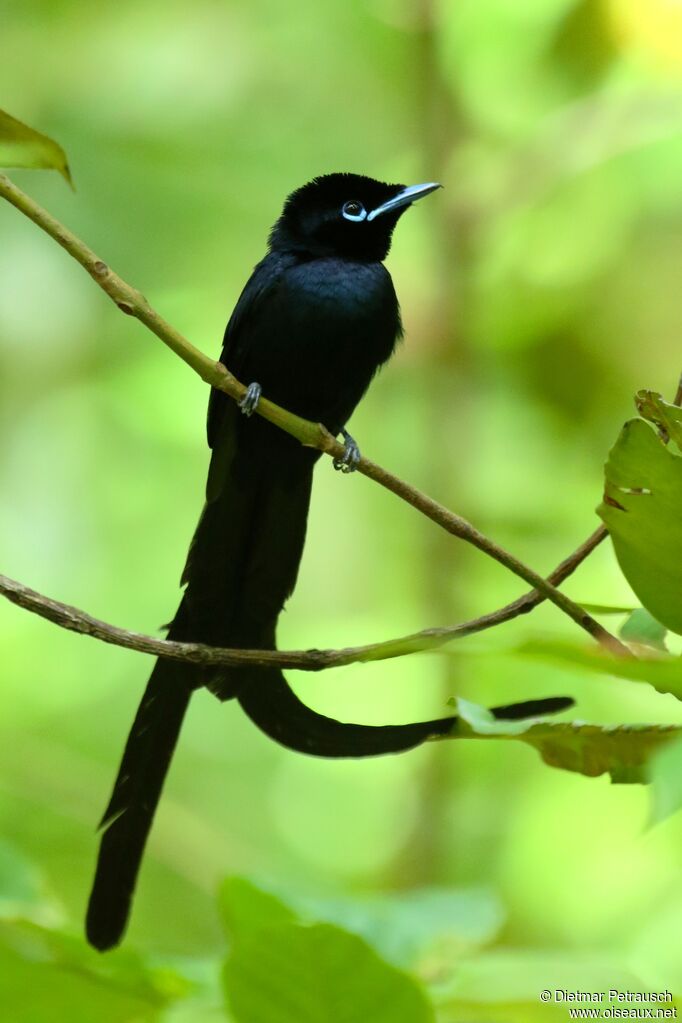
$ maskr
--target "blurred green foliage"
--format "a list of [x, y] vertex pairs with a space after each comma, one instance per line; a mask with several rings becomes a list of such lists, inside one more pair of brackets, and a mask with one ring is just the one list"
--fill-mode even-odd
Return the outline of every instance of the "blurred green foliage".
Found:
[[[354, 417], [353, 430], [366, 453], [467, 516], [534, 567], [549, 569], [595, 527], [603, 461], [640, 387], [673, 396], [680, 368], [682, 13], [664, 0], [468, 0], [436, 6], [390, 0], [162, 3], [152, 0], [86, 6], [73, 0], [3, 0], [0, 106], [65, 145], [78, 192], [72, 195], [58, 178], [19, 170], [14, 177], [135, 285], [200, 348], [217, 353], [223, 326], [286, 194], [314, 174], [346, 168], [389, 180], [443, 180], [445, 190], [402, 222], [389, 261], [403, 309], [407, 341]], [[68, 1018], [205, 1020], [223, 1018], [217, 969], [223, 954], [215, 892], [223, 876], [244, 871], [299, 892], [343, 900], [432, 885], [481, 892], [498, 907], [501, 922], [481, 939], [484, 955], [451, 943], [431, 964], [410, 965], [423, 981], [446, 972], [440, 1019], [566, 1019], [536, 1001], [541, 987], [589, 985], [588, 966], [602, 962], [604, 984], [682, 988], [681, 820], [673, 816], [649, 831], [646, 790], [550, 771], [520, 743], [449, 743], [367, 763], [314, 761], [283, 752], [255, 732], [233, 707], [196, 695], [142, 871], [128, 948], [102, 960], [76, 940], [94, 859], [95, 829], [149, 663], [144, 657], [64, 633], [9, 606], [0, 606], [0, 796], [2, 916], [32, 922], [3, 927], [1, 972], [13, 1021]], [[116, 623], [152, 632], [174, 611], [179, 573], [201, 501], [207, 458], [203, 430], [206, 387], [137, 325], [116, 312], [76, 265], [10, 207], [0, 206], [0, 546], [2, 572]], [[302, 577], [279, 630], [281, 646], [332, 646], [373, 640], [483, 612], [518, 594], [516, 580], [435, 530], [365, 479], [344, 479], [319, 465]], [[324, 712], [373, 723], [437, 715], [455, 694], [485, 705], [570, 691], [586, 721], [678, 721], [676, 701], [623, 678], [585, 673], [570, 659], [510, 656], [509, 651], [548, 631], [556, 644], [574, 634], [555, 609], [542, 607], [531, 616], [437, 654], [292, 679], [306, 700]], [[566, 586], [576, 598], [626, 607], [636, 603], [605, 544]], [[480, 1005], [493, 989], [500, 998], [493, 1015]], [[312, 919], [355, 929], [319, 911]]]

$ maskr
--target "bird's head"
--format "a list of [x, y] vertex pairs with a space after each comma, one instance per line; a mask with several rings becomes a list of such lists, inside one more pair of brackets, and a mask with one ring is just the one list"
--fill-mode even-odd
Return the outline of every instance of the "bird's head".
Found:
[[398, 184], [386, 184], [365, 176], [347, 173], [334, 173], [318, 177], [295, 191], [287, 198], [283, 210], [270, 235], [270, 249], [306, 252], [312, 256], [335, 256], [367, 262], [383, 261], [390, 248], [392, 233], [399, 218], [413, 202], [440, 187], [436, 182], [406, 187]]

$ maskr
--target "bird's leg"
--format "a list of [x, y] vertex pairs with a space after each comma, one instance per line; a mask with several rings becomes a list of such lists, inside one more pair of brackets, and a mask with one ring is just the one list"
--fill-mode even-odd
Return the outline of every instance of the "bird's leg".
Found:
[[341, 430], [344, 440], [344, 452], [342, 456], [333, 460], [334, 469], [347, 473], [355, 471], [361, 458], [361, 452], [356, 442], [350, 434], [344, 428]]
[[253, 414], [257, 407], [262, 394], [262, 389], [260, 383], [253, 382], [248, 385], [246, 393], [243, 398], [239, 401], [239, 407], [244, 415], [249, 417]]

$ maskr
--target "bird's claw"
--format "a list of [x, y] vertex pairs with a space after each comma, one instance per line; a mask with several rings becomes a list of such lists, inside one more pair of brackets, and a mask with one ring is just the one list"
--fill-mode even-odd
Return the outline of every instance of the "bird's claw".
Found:
[[344, 440], [344, 451], [343, 455], [333, 460], [333, 465], [334, 469], [345, 473], [349, 473], [356, 470], [361, 458], [361, 452], [356, 442], [353, 438], [346, 430], [341, 430]]
[[262, 389], [260, 384], [256, 382], [252, 382], [247, 388], [246, 393], [242, 399], [238, 403], [240, 409], [245, 416], [250, 417], [256, 409], [260, 400], [262, 393]]

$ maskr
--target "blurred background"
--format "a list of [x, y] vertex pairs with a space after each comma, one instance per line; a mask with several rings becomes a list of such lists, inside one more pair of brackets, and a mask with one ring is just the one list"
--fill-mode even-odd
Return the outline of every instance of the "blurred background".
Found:
[[[393, 181], [441, 180], [446, 187], [402, 218], [388, 262], [401, 302], [407, 337], [350, 424], [365, 453], [468, 518], [538, 570], [549, 571], [596, 527], [603, 461], [641, 386], [673, 395], [681, 367], [682, 4], [673, 0], [350, 0], [253, 0], [133, 0], [87, 5], [77, 0], [0, 0], [0, 107], [63, 143], [73, 170], [75, 193], [55, 175], [23, 171], [11, 176], [85, 240], [202, 350], [218, 355], [224, 325], [287, 193], [316, 174], [346, 169]], [[471, 890], [496, 914], [499, 947], [607, 951], [654, 984], [681, 984], [682, 829], [677, 817], [649, 830], [647, 791], [547, 769], [532, 750], [513, 743], [450, 743], [365, 763], [316, 761], [285, 752], [262, 737], [236, 709], [200, 692], [193, 702], [150, 843], [129, 934], [130, 943], [162, 954], [210, 956], [222, 947], [214, 896], [220, 877], [236, 872], [317, 893], [378, 893], [436, 884]], [[122, 627], [155, 633], [176, 608], [180, 570], [201, 505], [207, 461], [204, 427], [207, 387], [142, 327], [119, 314], [72, 260], [12, 208], [0, 204], [0, 571]], [[55, 914], [78, 930], [95, 862], [95, 830], [151, 660], [70, 634], [4, 603], [0, 605], [0, 856], [31, 862]], [[318, 466], [302, 576], [279, 629], [281, 647], [326, 647], [369, 642], [483, 613], [521, 593], [518, 580], [447, 536], [365, 478], [340, 476], [326, 460]], [[289, 678], [309, 704], [341, 718], [376, 723], [440, 715], [453, 694], [486, 704], [557, 693], [576, 696], [578, 718], [603, 722], [676, 720], [675, 701], [623, 681], [597, 679], [523, 660], [508, 651], [525, 636], [574, 633], [553, 607], [436, 654]], [[576, 599], [602, 603], [633, 602], [607, 544], [566, 585]]]

